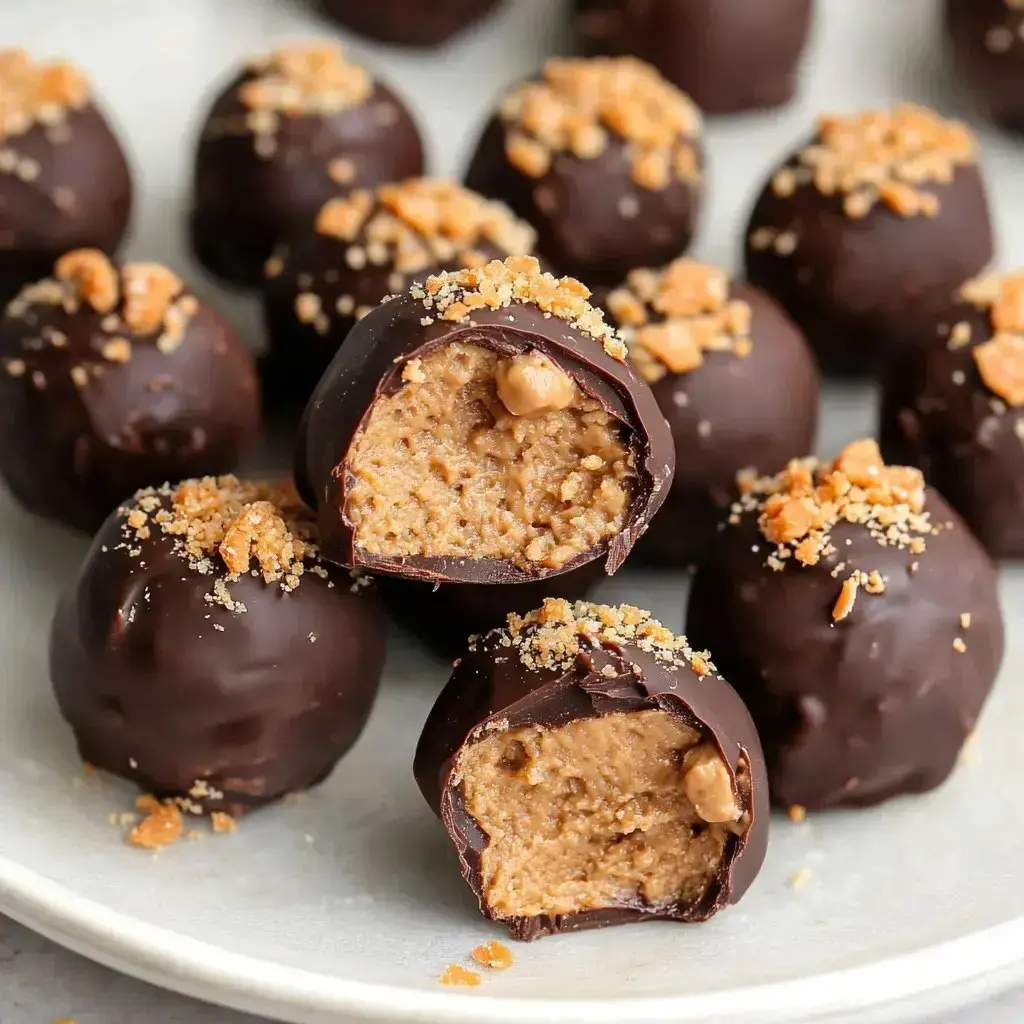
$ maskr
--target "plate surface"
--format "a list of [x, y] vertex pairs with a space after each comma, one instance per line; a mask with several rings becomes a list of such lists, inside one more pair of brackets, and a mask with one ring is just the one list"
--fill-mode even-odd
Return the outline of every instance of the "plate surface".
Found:
[[[112, 966], [195, 996], [296, 1022], [363, 1020], [481, 1022], [743, 1021], [890, 1021], [945, 1010], [1024, 978], [1024, 808], [1019, 798], [1019, 725], [1024, 719], [1024, 642], [1012, 627], [1024, 617], [1024, 570], [1004, 571], [1003, 590], [1010, 627], [1006, 666], [970, 757], [941, 792], [865, 813], [821, 815], [799, 826], [778, 819], [765, 869], [743, 904], [702, 927], [651, 925], [552, 938], [516, 949], [516, 966], [470, 993], [442, 989], [435, 977], [495, 931], [478, 917], [438, 826], [419, 798], [409, 773], [413, 743], [446, 669], [399, 636], [393, 647], [382, 699], [362, 740], [321, 791], [245, 820], [235, 836], [179, 845], [154, 858], [123, 845], [107, 814], [131, 807], [131, 790], [109, 779], [82, 778], [72, 744], [51, 700], [45, 665], [45, 633], [58, 593], [72, 580], [86, 543], [27, 517], [0, 498], [0, 909], [52, 938]], [[253, 306], [204, 283], [185, 252], [182, 230], [192, 139], [208, 93], [244, 57], [278, 39], [307, 36], [325, 28], [295, 5], [259, 0], [53, 0], [4, 5], [2, 35], [41, 54], [68, 55], [88, 68], [132, 148], [140, 183], [140, 207], [132, 253], [181, 267], [257, 341]], [[932, 0], [824, 1], [801, 101], [783, 114], [716, 123], [708, 130], [713, 192], [696, 254], [732, 266], [748, 204], [772, 161], [802, 135], [816, 112], [914, 98], [956, 112], [939, 58]], [[381, 66], [416, 106], [428, 131], [435, 173], [457, 174], [492, 95], [559, 46], [560, 5], [547, 0], [510, 0], [504, 13], [437, 57], [351, 47]], [[1004, 236], [1024, 215], [1020, 146], [981, 128], [995, 208]], [[604, 586], [600, 596], [651, 606], [671, 627], [681, 627], [685, 581], [629, 572]], [[872, 401], [868, 391], [831, 391], [821, 448], [826, 451], [872, 427]], [[1024, 264], [1024, 239], [1002, 238], [1005, 265]], [[810, 882], [796, 890], [786, 882], [800, 868], [810, 869]]]

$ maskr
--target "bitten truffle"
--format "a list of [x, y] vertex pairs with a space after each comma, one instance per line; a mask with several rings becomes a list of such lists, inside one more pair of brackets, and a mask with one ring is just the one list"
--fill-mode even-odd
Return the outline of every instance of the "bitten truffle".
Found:
[[695, 565], [708, 548], [736, 496], [736, 474], [757, 464], [774, 472], [812, 448], [817, 425], [818, 383], [814, 360], [800, 332], [772, 300], [750, 285], [731, 281], [724, 271], [683, 258], [660, 270], [637, 269], [605, 301], [609, 316], [621, 329], [639, 373], [649, 383], [671, 429], [676, 451], [681, 454], [668, 500], [638, 545], [638, 554], [661, 566]]
[[238, 813], [321, 782], [360, 735], [374, 701], [384, 660], [386, 625], [370, 580], [321, 562], [313, 520], [290, 486], [247, 482], [226, 475], [141, 491], [110, 516], [96, 538], [73, 590], [59, 605], [51, 633], [50, 673], [61, 712], [74, 731], [83, 760], [132, 781], [156, 797], [176, 799], [184, 811]]
[[13, 297], [21, 287], [48, 274], [56, 258], [71, 249], [91, 246], [113, 254], [126, 234], [132, 207], [132, 183], [125, 155], [108, 122], [93, 100], [90, 83], [79, 69], [65, 62], [37, 64], [23, 50], [0, 50], [0, 307]]
[[690, 595], [687, 629], [694, 644], [715, 644], [716, 662], [751, 711], [764, 747], [772, 796], [778, 804], [813, 809], [874, 805], [895, 796], [929, 791], [947, 779], [989, 693], [1002, 659], [1004, 636], [994, 567], [975, 537], [915, 468], [884, 465], [874, 440], [851, 443], [831, 465], [796, 459], [778, 476], [748, 480], [728, 526], [697, 574]]
[[738, 696], [718, 673], [707, 652], [697, 652], [641, 609], [549, 600], [539, 609], [471, 643], [427, 719], [415, 756], [415, 775], [426, 800], [440, 817], [459, 855], [462, 871], [486, 917], [504, 923], [514, 938], [531, 940], [548, 934], [650, 919], [701, 922], [742, 897], [762, 866], [768, 840], [768, 797], [763, 758], [754, 725]]
[[495, 259], [532, 252], [536, 232], [499, 203], [487, 200], [452, 182], [411, 178], [403, 183], [383, 185], [375, 191], [357, 190], [346, 197], [329, 199], [318, 213], [314, 227], [277, 246], [266, 267], [264, 306], [270, 349], [263, 371], [266, 387], [304, 405], [354, 323], [379, 304], [385, 296], [406, 291], [415, 281], [442, 270], [480, 267]]
[[364, 68], [349, 62], [336, 43], [318, 42], [284, 48], [251, 60], [243, 72], [217, 97], [202, 129], [194, 170], [191, 234], [195, 255], [207, 269], [230, 283], [243, 287], [259, 287], [265, 264], [277, 240], [296, 231], [311, 228], [318, 210], [327, 200], [345, 192], [421, 174], [425, 163], [418, 129], [401, 98]]
[[495, 9], [502, 0], [432, 0], [428, 5], [418, 0], [319, 0], [320, 9], [329, 17], [355, 32], [383, 42], [412, 47], [429, 48], [439, 46]]
[[317, 508], [325, 556], [343, 565], [439, 583], [521, 583], [556, 575], [602, 558], [609, 574], [618, 568], [667, 495], [675, 457], [668, 427], [649, 389], [627, 363], [625, 344], [587, 300], [589, 291], [577, 281], [541, 273], [536, 258], [514, 257], [481, 268], [442, 273], [384, 303], [355, 326], [312, 397], [300, 433], [296, 478]]
[[548, 61], [539, 79], [516, 86], [505, 96], [479, 143], [465, 180], [470, 188], [503, 201], [538, 230], [538, 250], [559, 272], [575, 275], [592, 287], [617, 285], [636, 266], [659, 266], [685, 252], [693, 236], [703, 193], [703, 167], [700, 113], [691, 101], [648, 64], [628, 58]]
[[13, 300], [0, 324], [0, 472], [16, 498], [29, 510], [92, 534], [117, 505], [141, 486], [186, 475], [231, 470], [252, 447], [259, 433], [259, 393], [251, 355], [230, 327], [212, 308], [197, 299], [172, 271], [156, 263], [136, 262], [117, 266], [97, 250], [76, 250], [58, 259], [52, 276], [27, 287]]
[[572, 24], [582, 51], [588, 55], [631, 55], [652, 63], [665, 77], [687, 93], [705, 114], [729, 114], [784, 105], [792, 99], [797, 85], [798, 62], [806, 44], [812, 20], [812, 0], [772, 0], [766, 3], [746, 0], [576, 0]]
[[930, 481], [958, 511], [994, 558], [1024, 557], [1024, 271], [1013, 275], [984, 277], [967, 283], [951, 298], [919, 345], [909, 348], [906, 358], [893, 368], [884, 388], [880, 433], [885, 456], [920, 467]]
[[873, 374], [918, 326], [919, 309], [981, 271], [993, 256], [993, 240], [985, 190], [976, 160], [976, 142], [967, 127], [907, 103], [891, 110], [820, 118], [815, 136], [774, 172], [753, 208], [746, 236], [746, 265], [749, 281], [779, 301], [809, 340], [825, 373], [858, 375]]
[[1018, 133], [1024, 132], [1024, 4], [1018, 0], [945, 0], [945, 23], [955, 69], [959, 77], [978, 102], [1003, 127]]

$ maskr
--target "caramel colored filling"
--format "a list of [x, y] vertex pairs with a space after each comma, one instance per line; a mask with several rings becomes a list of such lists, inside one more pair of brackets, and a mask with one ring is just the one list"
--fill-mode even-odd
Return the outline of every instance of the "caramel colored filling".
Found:
[[662, 711], [642, 711], [576, 721], [556, 729], [528, 726], [494, 734], [462, 751], [458, 764], [466, 808], [489, 839], [481, 863], [486, 903], [497, 917], [565, 914], [638, 903], [661, 908], [698, 901], [721, 866], [728, 836], [745, 830], [747, 820], [727, 768], [712, 745], [702, 743], [699, 733]]
[[630, 464], [615, 421], [593, 400], [585, 396], [562, 370], [535, 351], [508, 360], [480, 347], [454, 343], [421, 360], [411, 360], [403, 370], [404, 387], [377, 402], [349, 457], [350, 483], [346, 513], [355, 527], [356, 544], [367, 553], [385, 558], [402, 556], [492, 558], [556, 568], [622, 530], [628, 515]]

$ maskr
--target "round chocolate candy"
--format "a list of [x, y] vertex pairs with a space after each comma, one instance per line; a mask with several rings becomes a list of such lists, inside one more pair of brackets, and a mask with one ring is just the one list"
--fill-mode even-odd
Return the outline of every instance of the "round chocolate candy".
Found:
[[374, 701], [384, 661], [386, 624], [370, 581], [320, 561], [313, 521], [290, 486], [250, 483], [228, 476], [142, 490], [110, 516], [96, 537], [73, 591], [59, 604], [51, 634], [49, 671], [62, 714], [74, 731], [84, 761], [128, 779], [159, 798], [177, 798], [187, 810], [238, 813], [321, 782], [360, 735]]
[[549, 934], [643, 920], [703, 921], [744, 895], [764, 862], [769, 826], [767, 781], [759, 739], [747, 710], [704, 652], [698, 653], [641, 609], [548, 600], [541, 609], [471, 642], [427, 719], [416, 753], [414, 771], [421, 790], [447, 830], [484, 916], [505, 924], [514, 938], [530, 940]]
[[822, 117], [812, 142], [800, 148], [772, 175], [753, 208], [746, 236], [746, 268], [749, 281], [779, 301], [810, 341], [825, 373], [859, 375], [875, 373], [918, 326], [921, 309], [982, 270], [993, 256], [993, 238], [984, 186], [976, 161], [975, 139], [962, 124], [943, 120], [927, 109], [905, 104], [891, 111]]
[[212, 308], [197, 299], [173, 272], [158, 264], [139, 262], [116, 266], [97, 250], [76, 250], [58, 259], [51, 277], [25, 287], [9, 306], [0, 324], [0, 472], [14, 495], [28, 510], [92, 534], [117, 504], [141, 486], [186, 475], [222, 472], [234, 468], [255, 443], [260, 427], [258, 386], [251, 355], [229, 325]]
[[358, 190], [345, 197], [330, 199], [320, 210], [313, 227], [278, 245], [265, 270], [264, 309], [270, 348], [263, 367], [265, 388], [286, 400], [306, 402], [351, 327], [389, 295], [405, 291], [418, 279], [441, 270], [483, 266], [491, 260], [532, 252], [536, 232], [502, 206], [451, 182], [415, 178], [401, 183], [382, 185], [376, 191]]
[[36, 64], [23, 50], [0, 50], [0, 308], [23, 286], [48, 274], [55, 260], [68, 250], [90, 246], [112, 253], [117, 249], [128, 227], [132, 204], [132, 183], [126, 158], [107, 121], [92, 99], [91, 85], [79, 69], [67, 63]]
[[675, 462], [671, 434], [651, 392], [626, 361], [626, 346], [587, 300], [589, 291], [576, 280], [541, 273], [536, 258], [514, 257], [481, 268], [442, 273], [388, 301], [359, 322], [337, 354], [307, 407], [298, 447], [296, 478], [316, 508], [326, 557], [350, 567], [441, 583], [523, 583], [562, 573], [602, 558], [609, 573], [616, 571], [667, 495]]
[[945, 0], [945, 24], [956, 72], [977, 101], [1002, 126], [1014, 132], [1024, 132], [1024, 7], [1013, 0]]
[[501, 199], [538, 230], [538, 251], [561, 272], [575, 275], [592, 287], [617, 285], [633, 267], [663, 265], [686, 250], [694, 233], [703, 191], [700, 113], [691, 101], [648, 64], [628, 58], [548, 61], [538, 79], [517, 86], [508, 93], [482, 135], [467, 175], [467, 184], [479, 193]]
[[439, 46], [496, 8], [502, 0], [434, 0], [426, 5], [419, 0], [319, 0], [319, 7], [326, 15], [346, 27], [365, 36], [387, 43], [413, 47], [428, 48]]
[[812, 449], [816, 430], [819, 386], [813, 358], [799, 330], [767, 295], [742, 282], [731, 282], [724, 271], [683, 258], [660, 270], [635, 270], [623, 286], [609, 293], [606, 305], [610, 318], [620, 327], [640, 376], [647, 380], [672, 431], [676, 451], [686, 455], [679, 460], [668, 500], [637, 547], [637, 555], [664, 566], [692, 566], [704, 555], [736, 496], [736, 474], [755, 465], [774, 471], [783, 468], [789, 460]]
[[348, 61], [336, 43], [320, 42], [283, 48], [253, 60], [216, 99], [203, 127], [195, 162], [191, 219], [192, 244], [198, 260], [210, 271], [232, 284], [256, 288], [262, 281], [265, 263], [278, 239], [311, 226], [321, 205], [335, 195], [423, 173], [424, 158], [421, 137], [410, 113], [397, 95], [363, 68]]
[[895, 796], [929, 791], [947, 779], [989, 693], [1002, 659], [1004, 635], [994, 567], [975, 537], [915, 468], [884, 465], [875, 441], [860, 441], [845, 448], [833, 463], [816, 467], [814, 460], [796, 460], [780, 475], [750, 481], [728, 525], [693, 580], [686, 626], [694, 644], [715, 644], [716, 662], [751, 710], [764, 747], [772, 796], [777, 804], [815, 809], [876, 804]]
[[994, 558], [1024, 557], [1024, 301], [1024, 274], [985, 277], [966, 283], [937, 314], [931, 329], [891, 370], [883, 394], [880, 434], [885, 457], [917, 466], [961, 515]]
[[812, 0], [773, 0], [769, 3], [746, 0], [576, 0], [572, 25], [583, 52], [589, 55], [632, 55], [653, 64], [667, 79], [688, 93], [705, 114], [726, 114], [782, 106], [793, 98], [797, 84], [798, 62], [806, 44], [812, 21]]

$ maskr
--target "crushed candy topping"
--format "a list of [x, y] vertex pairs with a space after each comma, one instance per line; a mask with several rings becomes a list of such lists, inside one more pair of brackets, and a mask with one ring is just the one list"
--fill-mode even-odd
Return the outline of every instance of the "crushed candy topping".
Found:
[[243, 105], [253, 111], [268, 112], [292, 117], [333, 114], [365, 102], [372, 93], [373, 81], [366, 69], [349, 62], [340, 46], [332, 42], [320, 41], [279, 48], [270, 54], [250, 61], [248, 67], [252, 76], [239, 87], [239, 97]]
[[983, 383], [992, 393], [1012, 407], [1024, 406], [1024, 272], [1013, 275], [993, 275], [971, 281], [961, 287], [960, 296], [981, 310], [988, 310], [993, 332], [990, 338], [972, 349], [972, 354]]
[[25, 51], [18, 49], [0, 49], [0, 141], [25, 134], [38, 125], [53, 128], [64, 125], [70, 112], [82, 109], [90, 103], [91, 93], [89, 82], [77, 68], [67, 62], [35, 63]]

